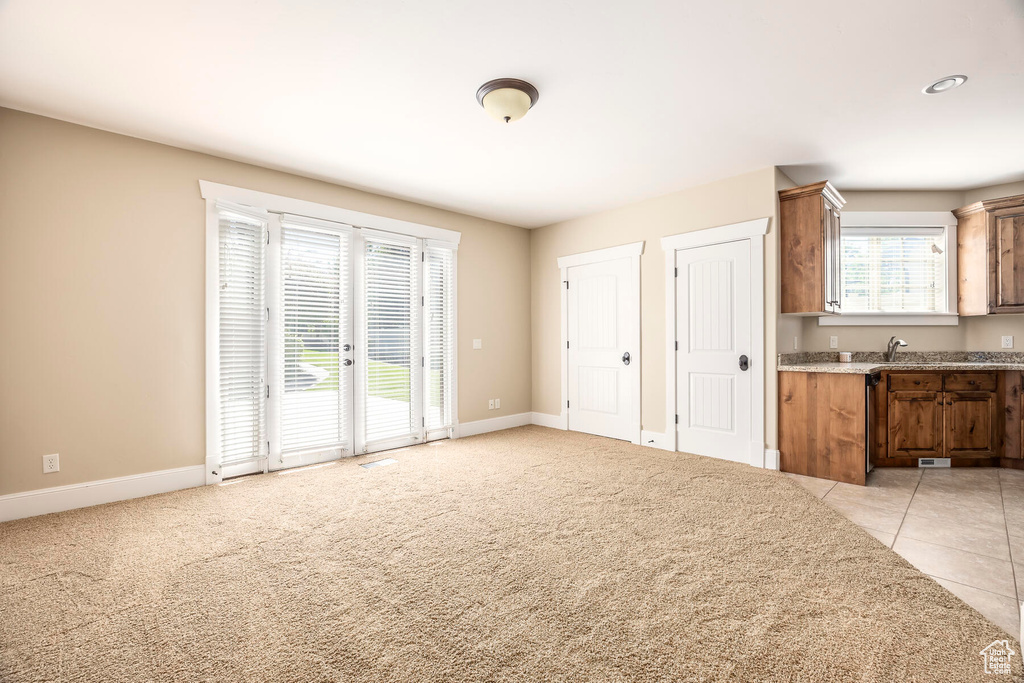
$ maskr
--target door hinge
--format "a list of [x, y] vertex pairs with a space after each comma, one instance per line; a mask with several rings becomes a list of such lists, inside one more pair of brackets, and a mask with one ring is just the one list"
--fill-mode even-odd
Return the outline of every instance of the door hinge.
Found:
[[421, 251], [421, 262], [425, 262], [425, 251]]
[[270, 318], [270, 311], [269, 307], [267, 308], [266, 309], [266, 321], [269, 322]]
[[565, 281], [564, 281], [567, 291], [569, 288], [569, 281], [567, 280]]
[[270, 243], [270, 232], [271, 231], [267, 230], [266, 237], [266, 244], [269, 245]]
[[674, 277], [678, 277], [678, 267], [675, 267], [674, 270]]
[[425, 304], [425, 296], [421, 296], [421, 306], [424, 306]]
[[421, 367], [425, 367], [425, 357], [421, 357]]
[[679, 349], [679, 345], [677, 340], [675, 343], [675, 350], [678, 351]]
[[422, 426], [425, 427], [425, 417], [423, 417], [421, 418], [422, 422]]
[[675, 424], [678, 424], [679, 422], [679, 417], [677, 413], [675, 416]]
[[566, 405], [567, 409], [569, 408], [570, 404], [569, 400], [567, 400]]
[[567, 350], [569, 347], [569, 341], [567, 340], [566, 345]]

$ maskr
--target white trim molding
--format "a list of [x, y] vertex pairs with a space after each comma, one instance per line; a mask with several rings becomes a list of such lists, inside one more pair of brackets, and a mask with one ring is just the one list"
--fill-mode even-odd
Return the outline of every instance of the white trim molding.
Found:
[[766, 449], [763, 454], [763, 463], [759, 466], [769, 470], [780, 471], [780, 451], [778, 450]]
[[560, 269], [600, 262], [615, 260], [621, 258], [638, 257], [643, 254], [645, 242], [640, 241], [632, 243], [570, 255], [558, 257], [557, 262]]
[[120, 501], [201, 486], [206, 483], [205, 467], [201, 465], [192, 466], [36, 490], [0, 496], [0, 522]]
[[736, 458], [756, 466], [765, 466], [765, 386], [768, 372], [776, 372], [774, 366], [765, 362], [764, 338], [765, 308], [764, 285], [764, 236], [768, 231], [770, 219], [766, 217], [733, 224], [694, 231], [661, 238], [661, 243], [665, 256], [665, 285], [666, 423], [665, 448], [674, 452], [678, 447], [676, 417], [677, 408], [676, 319], [676, 251], [744, 240], [750, 240], [751, 343], [750, 366], [762, 370], [751, 374], [751, 439], [749, 455]]
[[533, 413], [528, 412], [502, 416], [469, 422], [463, 422], [458, 425], [458, 436], [461, 438], [533, 424], [532, 419]]
[[770, 219], [766, 217], [734, 224], [698, 230], [665, 237], [661, 239], [662, 250], [670, 251], [730, 242], [760, 236], [767, 234]]
[[560, 345], [561, 367], [561, 414], [558, 428], [569, 431], [568, 386], [569, 364], [568, 353], [569, 315], [567, 282], [569, 268], [627, 258], [630, 259], [630, 280], [633, 285], [636, 303], [637, 323], [633, 337], [629, 342], [636, 352], [632, 354], [632, 362], [636, 367], [631, 385], [632, 404], [631, 425], [631, 443], [636, 444], [642, 443], [641, 424], [641, 407], [642, 395], [641, 388], [642, 366], [641, 340], [642, 316], [640, 259], [644, 251], [645, 240], [602, 249], [558, 257], [557, 262], [560, 269], [560, 322], [561, 334]]
[[674, 451], [674, 448], [670, 446], [666, 433], [661, 433], [644, 430], [641, 433], [641, 445], [668, 451]]
[[531, 413], [531, 424], [555, 429], [566, 430], [565, 414], [555, 415], [537, 412]]
[[361, 212], [299, 199], [207, 181], [199, 179], [200, 193], [203, 199], [224, 200], [277, 213], [286, 213], [311, 218], [342, 223], [359, 228], [367, 228], [419, 238], [437, 240], [458, 245], [461, 238], [460, 232]]

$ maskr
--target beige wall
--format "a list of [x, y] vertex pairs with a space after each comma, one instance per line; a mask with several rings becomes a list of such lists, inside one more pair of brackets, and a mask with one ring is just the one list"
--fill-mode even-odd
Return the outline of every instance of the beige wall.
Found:
[[[543, 227], [531, 232], [533, 348], [533, 411], [555, 415], [560, 413], [561, 390], [560, 321], [560, 273], [557, 263], [557, 257], [643, 240], [647, 243], [641, 262], [642, 370], [642, 423], [644, 430], [665, 432], [665, 311], [664, 254], [660, 245], [661, 237], [763, 217], [775, 216], [774, 188], [775, 178], [773, 167], [604, 212]], [[774, 448], [776, 416], [776, 375], [773, 361], [769, 361], [770, 368], [766, 368], [766, 419], [769, 447]], [[773, 360], [775, 352], [777, 295], [773, 284], [766, 291], [766, 357]], [[774, 221], [766, 241], [766, 282], [775, 283], [778, 257]]]
[[[530, 235], [526, 230], [231, 161], [0, 108], [0, 462], [0, 494], [199, 464], [205, 459], [204, 283], [205, 267], [205, 214], [197, 180], [204, 179], [463, 232], [459, 256], [459, 417], [462, 422], [530, 411]], [[60, 452], [61, 472], [41, 475], [41, 455]], [[501, 398], [502, 410], [487, 411], [488, 398]], [[472, 351], [472, 338], [483, 338], [483, 350]]]
[[[815, 351], [829, 350], [829, 335], [838, 336], [839, 350], [860, 351], [879, 351], [885, 349], [888, 340], [893, 334], [908, 342], [910, 350], [926, 351], [959, 350], [993, 351], [1001, 349], [1001, 336], [1014, 335], [1015, 350], [1024, 350], [1024, 314], [959, 318], [959, 326], [856, 326], [820, 327], [816, 317], [804, 318], [801, 341], [802, 350]], [[931, 192], [914, 191], [842, 192], [847, 202], [844, 211], [948, 211], [976, 201], [1024, 193], [1024, 182], [976, 189], [964, 192], [952, 191]]]

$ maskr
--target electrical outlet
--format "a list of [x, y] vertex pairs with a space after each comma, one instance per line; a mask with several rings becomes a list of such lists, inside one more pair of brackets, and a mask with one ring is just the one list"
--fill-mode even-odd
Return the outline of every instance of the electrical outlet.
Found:
[[488, 409], [491, 410], [495, 409], [495, 401], [496, 400], [492, 399], [488, 401]]
[[59, 472], [59, 454], [43, 455], [43, 474]]
[[496, 409], [500, 409], [501, 406], [500, 399], [494, 399], [494, 408]]
[[1002, 348], [1007, 349], [1013, 349], [1013, 335], [1006, 335], [1002, 337], [1001, 344]]
[[829, 349], [838, 349], [838, 338], [835, 334], [829, 337]]
[[482, 339], [473, 339], [473, 349], [476, 350], [482, 349]]

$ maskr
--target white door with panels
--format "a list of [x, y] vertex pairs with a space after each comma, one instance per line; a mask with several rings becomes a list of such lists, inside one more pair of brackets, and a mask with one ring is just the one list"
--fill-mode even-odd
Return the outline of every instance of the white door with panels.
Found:
[[634, 395], [639, 376], [639, 296], [634, 261], [630, 257], [597, 262], [567, 268], [567, 381], [568, 385], [567, 412], [569, 429], [613, 438], [633, 441], [638, 440], [638, 397]]
[[763, 370], [749, 367], [752, 353], [751, 324], [751, 256], [749, 239], [719, 244], [676, 250], [676, 363], [677, 447], [679, 451], [743, 462], [750, 460], [752, 409], [752, 374]]

